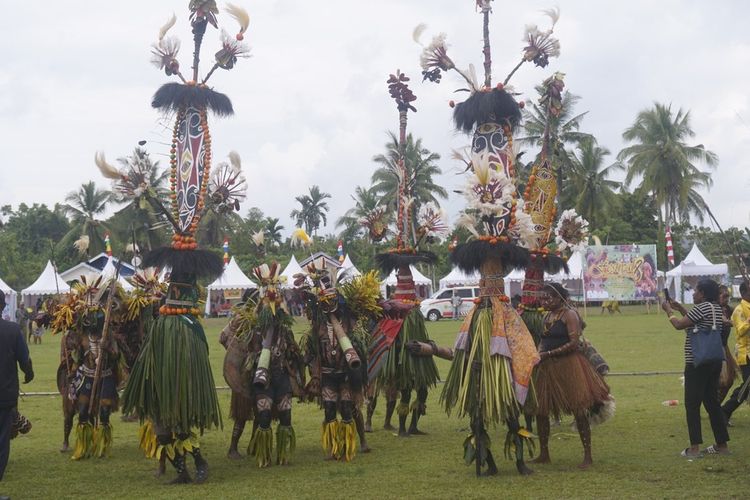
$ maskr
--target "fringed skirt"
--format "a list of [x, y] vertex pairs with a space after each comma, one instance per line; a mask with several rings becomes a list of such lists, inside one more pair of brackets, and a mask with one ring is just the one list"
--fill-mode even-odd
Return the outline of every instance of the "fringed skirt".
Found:
[[387, 358], [378, 378], [378, 386], [383, 387], [393, 387], [400, 391], [435, 386], [439, 378], [437, 367], [432, 357], [418, 357], [410, 355], [405, 345], [414, 340], [425, 342], [429, 342], [429, 337], [426, 330], [425, 320], [418, 308], [414, 307], [406, 317], [395, 341], [387, 354]]
[[609, 401], [609, 387], [582, 354], [577, 351], [571, 354], [545, 359], [536, 366], [535, 384], [537, 403], [537, 415], [558, 417], [562, 414], [580, 415], [585, 414], [593, 407]]
[[149, 334], [135, 363], [123, 395], [123, 407], [125, 413], [135, 412], [142, 419], [148, 418], [163, 428], [178, 432], [188, 432], [194, 427], [200, 430], [221, 425], [221, 415], [208, 355], [208, 348], [202, 327], [196, 318], [186, 315], [161, 316], [153, 322]]
[[229, 414], [231, 419], [237, 422], [241, 422], [253, 420], [254, 414], [254, 401], [240, 393], [233, 391], [231, 393], [230, 408], [230, 412]]

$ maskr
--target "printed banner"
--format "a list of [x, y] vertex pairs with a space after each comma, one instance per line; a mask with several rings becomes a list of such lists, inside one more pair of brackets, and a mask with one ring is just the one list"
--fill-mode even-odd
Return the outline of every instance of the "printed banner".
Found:
[[636, 301], [655, 300], [657, 296], [656, 263], [656, 244], [647, 245], [608, 245], [596, 247], [589, 247], [586, 251], [584, 259], [584, 287], [587, 301], [609, 300]]

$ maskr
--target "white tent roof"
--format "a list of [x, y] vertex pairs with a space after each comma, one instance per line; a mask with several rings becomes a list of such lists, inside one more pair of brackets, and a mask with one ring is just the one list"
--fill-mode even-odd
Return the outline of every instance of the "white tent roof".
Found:
[[207, 289], [212, 290], [243, 289], [257, 288], [257, 285], [241, 270], [234, 257], [232, 257], [230, 261], [225, 267], [223, 274], [207, 287]]
[[336, 276], [340, 279], [345, 273], [347, 276], [347, 280], [357, 276], [361, 276], [362, 273], [358, 270], [351, 260], [348, 254], [346, 254], [345, 258]]
[[1, 290], [7, 294], [5, 295], [11, 294], [15, 294], [16, 292], [12, 289], [0, 278], [0, 290]]
[[[414, 282], [417, 285], [431, 285], [432, 283], [430, 279], [426, 277], [414, 266], [410, 265], [411, 272], [413, 276]], [[397, 283], [396, 270], [393, 270], [391, 274], [387, 278], [381, 282], [381, 285], [391, 286], [395, 286]]]
[[479, 284], [480, 275], [477, 271], [471, 274], [467, 274], [457, 267], [454, 267], [449, 274], [439, 280], [439, 287], [440, 289], [452, 286], [459, 286], [464, 285], [469, 286]]
[[58, 293], [68, 293], [70, 288], [60, 275], [56, 273], [51, 261], [48, 261], [46, 267], [34, 283], [22, 291], [22, 296], [35, 295], [57, 294]]
[[[108, 281], [113, 278], [117, 275], [117, 270], [113, 262], [113, 259], [110, 257], [102, 270], [100, 274], [104, 280]], [[134, 289], [134, 288], [121, 274], [118, 278], [118, 282], [122, 287], [126, 291], [130, 291]]]
[[5, 293], [6, 299], [6, 311], [0, 310], [0, 317], [4, 317], [2, 312], [7, 312], [8, 316], [11, 320], [15, 320], [16, 309], [17, 299], [17, 293], [11, 288], [0, 278], [0, 289]]
[[718, 264], [713, 264], [708, 260], [694, 243], [690, 251], [680, 264], [666, 273], [667, 278], [672, 278], [680, 276], [722, 276], [728, 274], [728, 266], [726, 263]]
[[294, 255], [292, 255], [290, 260], [286, 267], [282, 272], [281, 275], [286, 277], [286, 283], [282, 285], [282, 288], [293, 288], [294, 276], [296, 274], [304, 273], [302, 269]]
[[[575, 280], [582, 278], [583, 268], [583, 252], [577, 251], [572, 253], [567, 262], [569, 270], [567, 274], [562, 270], [555, 274], [550, 274], [545, 272], [544, 277], [545, 281], [552, 281]], [[520, 269], [515, 269], [505, 277], [505, 281], [519, 282], [525, 280], [525, 271]]]

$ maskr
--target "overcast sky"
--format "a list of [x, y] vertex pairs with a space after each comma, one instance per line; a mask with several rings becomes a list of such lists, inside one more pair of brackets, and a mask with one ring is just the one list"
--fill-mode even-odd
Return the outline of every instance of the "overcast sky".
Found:
[[[234, 149], [241, 155], [250, 189], [241, 213], [256, 205], [290, 229], [294, 198], [315, 183], [332, 196], [327, 232], [334, 232], [333, 221], [354, 204], [350, 197], [357, 185], [368, 186], [374, 167], [371, 158], [383, 150], [387, 131], [398, 128], [397, 110], [387, 94], [386, 78], [398, 68], [411, 77], [418, 113], [410, 114], [409, 131], [420, 137], [426, 147], [442, 155], [440, 181], [452, 195], [444, 205], [452, 221], [463, 201], [451, 191], [462, 184], [458, 166], [450, 157], [451, 149], [465, 146], [470, 139], [453, 131], [448, 103], [462, 82], [456, 73], [447, 74], [440, 85], [420, 82], [419, 47], [411, 39], [413, 27], [422, 22], [429, 26], [423, 40], [440, 31], [448, 33], [449, 53], [460, 68], [472, 63], [481, 71], [481, 17], [471, 0], [233, 0], [248, 9], [252, 20], [246, 38], [252, 49], [252, 58], [242, 59], [232, 71], [217, 70], [209, 83], [232, 99], [236, 115], [227, 119], [210, 119], [215, 162]], [[558, 5], [562, 13], [555, 31], [561, 42], [561, 56], [543, 70], [526, 64], [511, 82], [527, 98], [536, 98], [532, 87], [557, 70], [566, 73], [566, 88], [582, 98], [576, 111], [588, 111], [581, 130], [592, 133], [615, 156], [623, 146], [621, 135], [640, 111], [660, 101], [690, 111], [696, 136], [692, 144], [703, 144], [720, 156], [712, 190], [703, 194], [722, 225], [750, 226], [749, 170], [750, 118], [750, 38], [746, 25], [750, 9], [745, 1], [618, 0], [549, 2], [530, 0], [512, 2], [496, 0], [490, 26], [495, 80], [503, 78], [520, 58], [524, 24], [535, 23], [545, 30], [549, 20], [539, 11]], [[150, 107], [151, 95], [169, 78], [150, 64], [150, 47], [164, 21], [175, 11], [179, 20], [170, 33], [184, 42], [179, 58], [185, 72], [190, 65], [191, 39], [186, 0], [15, 2], [0, 0], [13, 14], [0, 17], [5, 47], [0, 63], [0, 134], [3, 154], [0, 172], [0, 205], [41, 202], [52, 206], [89, 179], [108, 187], [93, 163], [94, 151], [103, 150], [110, 161], [130, 153], [140, 139], [148, 140], [148, 151], [165, 165], [172, 124]], [[209, 69], [219, 42], [219, 33], [210, 27], [204, 42], [202, 73]], [[232, 33], [237, 25], [223, 12], [219, 21]]]

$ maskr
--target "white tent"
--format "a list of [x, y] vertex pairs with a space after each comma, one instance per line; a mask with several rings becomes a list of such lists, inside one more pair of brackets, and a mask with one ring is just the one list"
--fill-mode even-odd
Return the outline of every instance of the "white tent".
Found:
[[[414, 282], [417, 287], [421, 286], [426, 288], [425, 296], [429, 297], [432, 293], [432, 281], [421, 273], [414, 265], [410, 265], [410, 269], [413, 277]], [[397, 283], [396, 270], [394, 270], [388, 277], [381, 282], [381, 290], [385, 296], [386, 287], [395, 287]]]
[[211, 291], [238, 289], [255, 289], [259, 287], [241, 270], [234, 257], [232, 257], [229, 263], [225, 266], [224, 271], [215, 281], [206, 287], [207, 291], [207, 296], [205, 306], [205, 312], [208, 316], [211, 311]]
[[52, 261], [48, 261], [46, 267], [34, 283], [21, 292], [23, 302], [26, 307], [30, 307], [35, 298], [45, 295], [54, 295], [60, 293], [68, 293], [71, 289], [57, 272], [51, 262]]
[[713, 264], [708, 260], [694, 243], [690, 251], [680, 264], [666, 273], [667, 282], [666, 286], [670, 289], [670, 294], [684, 303], [691, 303], [693, 297], [689, 294], [684, 294], [682, 287], [682, 282], [683, 278], [692, 278], [690, 282], [699, 277], [712, 277], [719, 278], [720, 282], [728, 273], [728, 267], [726, 263], [718, 264]]
[[286, 282], [280, 286], [283, 288], [293, 288], [294, 279], [294, 275], [303, 273], [302, 269], [294, 255], [292, 255], [290, 261], [282, 272], [280, 276], [286, 277]]
[[[113, 278], [117, 275], [117, 270], [113, 262], [113, 259], [110, 257], [107, 262], [100, 274], [104, 281], [108, 281]], [[134, 288], [121, 274], [118, 278], [118, 282], [122, 287], [126, 291], [130, 291], [134, 289]]]
[[[565, 282], [566, 287], [570, 290], [572, 296], [583, 294], [583, 263], [584, 255], [582, 251], [577, 251], [572, 253], [567, 262], [569, 270], [567, 274], [562, 270], [555, 274], [544, 273], [544, 281]], [[505, 293], [510, 297], [521, 293], [522, 288], [525, 277], [525, 270], [515, 269], [504, 278], [505, 286]]]
[[12, 289], [0, 278], [0, 289], [4, 292], [5, 296], [6, 306], [4, 310], [0, 311], [0, 315], [3, 319], [8, 318], [12, 321], [15, 321], [16, 317], [17, 299], [17, 293]]
[[348, 254], [346, 254], [345, 258], [337, 274], [337, 281], [341, 280], [344, 282], [349, 280], [362, 274], [356, 267], [351, 260]]
[[457, 267], [453, 267], [450, 273], [441, 279], [439, 281], [439, 288], [441, 289], [453, 286], [471, 286], [478, 285], [480, 277], [480, 273], [476, 272], [468, 274], [461, 270]]

